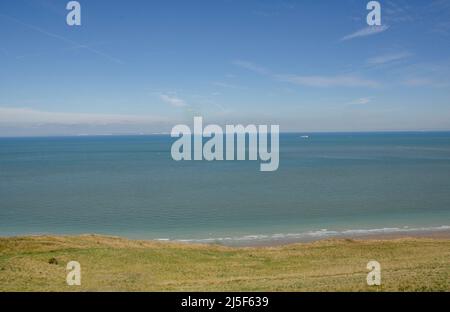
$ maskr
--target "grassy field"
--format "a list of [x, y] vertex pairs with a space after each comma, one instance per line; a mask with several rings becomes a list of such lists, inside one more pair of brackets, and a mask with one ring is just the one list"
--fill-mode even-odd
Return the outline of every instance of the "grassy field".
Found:
[[[10, 238], [0, 238], [0, 291], [283, 291], [450, 291], [450, 240], [434, 239], [358, 240], [331, 240], [275, 247], [239, 248], [205, 245], [191, 245], [145, 241], [133, 241], [120, 238], [91, 235], [77, 236], [49, 236]], [[376, 259], [382, 266], [382, 286], [366, 286], [367, 262]], [[81, 262], [82, 286], [66, 286], [66, 264], [72, 260]]]

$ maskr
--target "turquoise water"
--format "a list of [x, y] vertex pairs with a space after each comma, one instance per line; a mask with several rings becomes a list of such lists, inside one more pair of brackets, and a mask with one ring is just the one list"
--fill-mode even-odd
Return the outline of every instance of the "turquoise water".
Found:
[[171, 159], [170, 150], [173, 139], [168, 136], [130, 136], [23, 138], [0, 138], [0, 235], [97, 233], [126, 236], [131, 238], [193, 240], [227, 242], [245, 240], [321, 237], [345, 233], [391, 232], [446, 227], [450, 226], [450, 133], [373, 133], [309, 134], [309, 139], [301, 138], [303, 134], [282, 134], [280, 138], [280, 168], [274, 172], [259, 172], [259, 161], [188, 161], [176, 162]]

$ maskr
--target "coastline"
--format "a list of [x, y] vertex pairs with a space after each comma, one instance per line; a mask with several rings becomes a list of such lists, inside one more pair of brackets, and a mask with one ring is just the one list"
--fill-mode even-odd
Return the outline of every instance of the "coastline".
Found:
[[450, 226], [446, 226], [415, 228], [390, 228], [368, 229], [358, 229], [341, 231], [323, 230], [296, 233], [251, 235], [189, 239], [151, 238], [145, 238], [121, 234], [103, 233], [92, 233], [88, 232], [84, 233], [36, 233], [13, 235], [0, 235], [0, 239], [9, 239], [33, 237], [82, 237], [86, 236], [111, 237], [132, 241], [153, 242], [175, 244], [193, 245], [220, 246], [241, 248], [242, 247], [271, 247], [284, 246], [294, 244], [305, 244], [328, 240], [385, 240], [415, 238], [423, 238], [450, 239]]
[[323, 230], [294, 234], [253, 235], [238, 237], [212, 238], [204, 239], [177, 240], [159, 239], [156, 241], [171, 242], [178, 242], [190, 244], [214, 244], [232, 247], [270, 247], [301, 243], [310, 243], [318, 241], [333, 239], [375, 240], [383, 240], [407, 238], [425, 238], [450, 239], [450, 226], [441, 226], [432, 228], [413, 228], [409, 229], [403, 228], [392, 228], [365, 230], [350, 230], [338, 232], [334, 231]]

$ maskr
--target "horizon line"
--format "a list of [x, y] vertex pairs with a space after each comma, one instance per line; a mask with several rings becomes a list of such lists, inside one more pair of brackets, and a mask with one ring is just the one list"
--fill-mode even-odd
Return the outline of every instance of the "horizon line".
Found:
[[[156, 136], [171, 136], [170, 132], [163, 132], [159, 133], [132, 133], [128, 134], [124, 133], [110, 134], [63, 134], [41, 135], [14, 135], [6, 136], [0, 135], [0, 139], [17, 138], [71, 138], [94, 137], [133, 137]], [[398, 133], [450, 133], [450, 128], [445, 130], [354, 130], [356, 131], [349, 130], [313, 131], [280, 131], [279, 134], [347, 134], [360, 134], [383, 133], [391, 134]]]

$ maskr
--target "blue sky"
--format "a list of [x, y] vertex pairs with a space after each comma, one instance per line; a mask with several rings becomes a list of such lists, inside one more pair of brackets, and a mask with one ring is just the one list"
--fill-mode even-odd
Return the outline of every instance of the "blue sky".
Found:
[[366, 1], [356, 0], [332, 1], [327, 0], [279, 1], [168, 1], [80, 0], [82, 25], [69, 27], [66, 23], [66, 0], [1, 0], [0, 5], [0, 136], [29, 135], [136, 133], [168, 132], [176, 123], [190, 123], [194, 115], [203, 116], [206, 123], [233, 124], [240, 123], [279, 124], [282, 131], [450, 130], [450, 1], [380, 1], [382, 8], [382, 26], [370, 30], [366, 22]]

